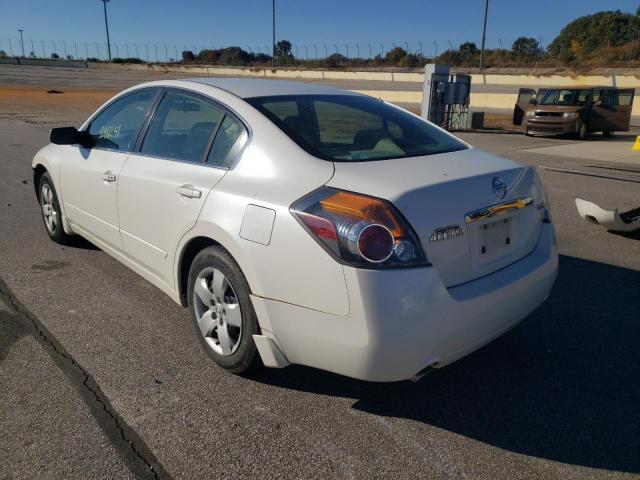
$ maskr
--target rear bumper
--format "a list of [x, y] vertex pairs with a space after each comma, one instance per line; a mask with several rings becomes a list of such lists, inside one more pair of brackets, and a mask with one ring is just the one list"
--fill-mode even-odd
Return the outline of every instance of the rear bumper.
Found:
[[562, 134], [577, 133], [579, 120], [577, 119], [568, 119], [560, 117], [534, 117], [525, 121], [525, 129], [528, 134], [536, 135], [557, 135]]
[[336, 316], [277, 301], [253, 297], [261, 326], [271, 328], [269, 332], [290, 363], [306, 365], [369, 381], [394, 381], [410, 378], [429, 365], [444, 366], [481, 347], [511, 328], [528, 315], [546, 299], [557, 275], [558, 262], [553, 226], [544, 223], [535, 250], [519, 261], [494, 273], [456, 287], [446, 289], [434, 268], [426, 268], [380, 271], [345, 268], [351, 311], [345, 316]]

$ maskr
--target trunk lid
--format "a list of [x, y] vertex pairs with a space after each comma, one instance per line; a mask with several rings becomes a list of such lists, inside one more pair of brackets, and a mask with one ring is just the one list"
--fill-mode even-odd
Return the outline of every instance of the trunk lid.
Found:
[[[544, 214], [544, 190], [533, 167], [523, 167], [513, 162], [476, 149], [422, 157], [364, 162], [335, 162], [335, 174], [327, 185], [381, 198], [392, 202], [404, 216], [416, 232], [430, 261], [437, 270], [445, 285], [449, 287], [461, 284], [491, 273], [516, 261], [530, 253], [536, 245]], [[506, 194], [502, 195], [505, 186]]]

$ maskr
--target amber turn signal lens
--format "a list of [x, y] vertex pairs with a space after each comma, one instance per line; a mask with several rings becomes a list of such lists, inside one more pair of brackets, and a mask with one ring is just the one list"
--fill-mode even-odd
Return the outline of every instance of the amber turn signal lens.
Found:
[[396, 219], [394, 214], [384, 202], [378, 199], [342, 191], [339, 191], [325, 199], [320, 201], [323, 210], [329, 213], [334, 213], [360, 220], [366, 220], [372, 223], [378, 223], [383, 225], [391, 231], [394, 237], [403, 237], [404, 233], [403, 229]]

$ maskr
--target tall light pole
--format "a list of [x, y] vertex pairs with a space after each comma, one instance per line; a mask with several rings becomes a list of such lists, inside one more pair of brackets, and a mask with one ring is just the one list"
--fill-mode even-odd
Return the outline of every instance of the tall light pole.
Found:
[[21, 44], [22, 56], [24, 59], [25, 55], [24, 45], [23, 36], [23, 29], [18, 29], [20, 36]]
[[107, 9], [106, 5], [109, 0], [100, 0], [103, 2], [104, 14], [105, 25], [107, 41], [107, 44], [108, 58], [110, 62], [112, 60], [111, 53], [110, 44], [109, 33], [107, 15]]
[[276, 48], [276, 25], [275, 4], [275, 0], [272, 0], [272, 66], [275, 66]]
[[489, 0], [485, 0], [484, 15], [483, 33], [482, 34], [481, 47], [479, 67], [481, 70], [483, 67], [484, 54], [486, 34], [487, 22], [488, 10], [489, 4]]

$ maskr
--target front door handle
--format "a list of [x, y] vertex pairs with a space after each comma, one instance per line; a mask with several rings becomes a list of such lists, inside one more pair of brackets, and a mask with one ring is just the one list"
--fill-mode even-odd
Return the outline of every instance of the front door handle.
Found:
[[184, 197], [191, 198], [200, 198], [202, 193], [201, 190], [196, 189], [193, 185], [189, 184], [185, 184], [180, 186], [176, 188], [177, 193]]
[[108, 182], [112, 182], [116, 181], [117, 177], [111, 171], [107, 171], [103, 173], [102, 178], [104, 181]]

